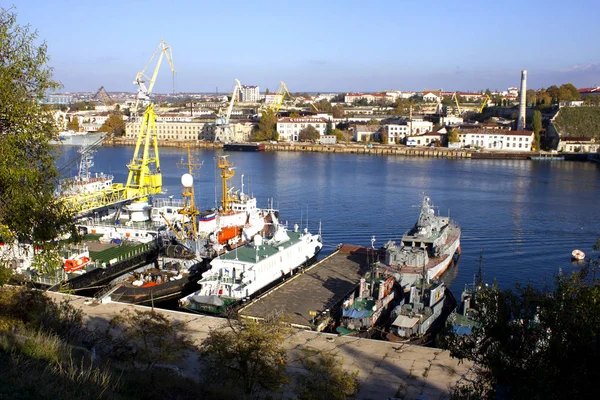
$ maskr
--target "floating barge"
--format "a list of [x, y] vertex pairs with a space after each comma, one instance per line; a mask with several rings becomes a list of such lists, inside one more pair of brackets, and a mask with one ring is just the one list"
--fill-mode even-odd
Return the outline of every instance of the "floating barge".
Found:
[[264, 319], [275, 313], [279, 314], [288, 319], [293, 326], [305, 329], [323, 330], [328, 324], [330, 314], [357, 286], [364, 275], [369, 269], [367, 258], [367, 248], [358, 246], [344, 245], [330, 255], [239, 309], [238, 314], [244, 317], [256, 319]]
[[256, 152], [260, 152], [265, 150], [265, 146], [262, 144], [255, 144], [251, 143], [247, 144], [235, 143], [231, 143], [233, 144], [224, 144], [223, 146], [223, 150], [226, 151], [233, 151]]

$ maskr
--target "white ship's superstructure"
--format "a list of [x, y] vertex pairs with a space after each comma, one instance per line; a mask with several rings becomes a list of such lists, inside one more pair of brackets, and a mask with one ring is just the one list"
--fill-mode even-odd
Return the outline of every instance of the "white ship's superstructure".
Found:
[[199, 311], [219, 313], [225, 311], [228, 305], [252, 296], [262, 289], [272, 284], [287, 275], [293, 274], [296, 269], [314, 259], [320, 251], [322, 246], [320, 235], [311, 234], [306, 229], [302, 232], [297, 231], [297, 226], [293, 232], [288, 231], [275, 220], [273, 227], [275, 232], [270, 238], [266, 239], [259, 235], [255, 235], [253, 242], [240, 247], [212, 260], [210, 264], [210, 269], [202, 274], [202, 279], [198, 282], [201, 288], [194, 293], [180, 300], [180, 307], [195, 311]]

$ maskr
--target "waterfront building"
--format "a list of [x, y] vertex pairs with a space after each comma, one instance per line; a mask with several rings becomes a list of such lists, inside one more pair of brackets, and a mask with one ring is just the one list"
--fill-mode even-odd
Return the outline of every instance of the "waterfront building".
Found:
[[353, 141], [358, 142], [377, 141], [381, 141], [381, 134], [384, 127], [377, 125], [355, 125], [353, 129]]
[[240, 92], [240, 101], [245, 102], [250, 102], [255, 103], [259, 101], [260, 97], [259, 86], [254, 86], [242, 85]]
[[200, 135], [199, 140], [214, 141], [218, 138], [220, 140], [235, 142], [245, 142], [249, 141], [254, 125], [251, 121], [241, 122], [231, 123], [225, 126], [218, 126], [213, 123], [206, 124]]
[[321, 137], [325, 134], [327, 127], [328, 120], [324, 118], [309, 118], [305, 117], [301, 118], [292, 118], [286, 117], [278, 120], [277, 125], [277, 131], [279, 134], [279, 139], [286, 141], [293, 141], [295, 142], [299, 140], [299, 135], [301, 130], [309, 126], [313, 126], [318, 131]]
[[594, 153], [600, 150], [600, 143], [595, 138], [577, 137], [566, 137], [560, 139], [558, 146], [558, 151], [575, 152], [590, 153]]
[[413, 135], [407, 135], [405, 138], [405, 143], [409, 144], [413, 146], [428, 146], [434, 143], [442, 143], [442, 134], [446, 132], [437, 131], [439, 132], [428, 132], [423, 134]]
[[[206, 122], [176, 121], [162, 121], [156, 121], [155, 127], [156, 125], [157, 138], [160, 140], [171, 140], [178, 141], [199, 140], [210, 135], [204, 131]], [[125, 137], [129, 139], [135, 139], [138, 137], [140, 128], [140, 120], [126, 123], [126, 130]]]
[[476, 147], [489, 150], [524, 151], [531, 151], [533, 142], [534, 135], [533, 131], [515, 130], [495, 129], [474, 129], [470, 130], [463, 130], [459, 131], [459, 139], [461, 147]]
[[403, 142], [407, 135], [409, 135], [409, 128], [408, 124], [404, 123], [405, 124], [387, 124], [383, 126], [384, 130], [387, 135], [388, 139], [388, 144], [399, 144]]

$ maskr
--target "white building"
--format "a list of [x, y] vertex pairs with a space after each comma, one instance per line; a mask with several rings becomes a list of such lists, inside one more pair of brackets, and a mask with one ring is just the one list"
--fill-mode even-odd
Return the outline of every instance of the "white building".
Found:
[[243, 102], [251, 102], [255, 103], [259, 101], [260, 97], [259, 86], [252, 86], [242, 85], [240, 92], [240, 100]]
[[279, 134], [279, 139], [286, 141], [298, 141], [300, 132], [303, 129], [311, 125], [318, 131], [321, 136], [325, 135], [328, 121], [324, 118], [290, 118], [286, 117], [278, 120], [277, 125], [277, 131]]
[[429, 132], [424, 134], [414, 135], [410, 135], [406, 136], [405, 141], [407, 145], [416, 146], [427, 146], [437, 141], [439, 143], [442, 139], [442, 134], [439, 132]]
[[425, 91], [423, 95], [423, 101], [428, 102], [430, 102], [441, 103], [442, 99], [442, 95], [441, 92]]
[[389, 124], [384, 126], [385, 132], [388, 137], [388, 144], [399, 144], [403, 142], [406, 137], [409, 133], [409, 126], [406, 124]]
[[355, 125], [353, 131], [353, 140], [356, 142], [377, 141], [380, 140], [380, 136], [383, 129], [380, 125]]
[[[183, 141], [204, 139], [211, 140], [206, 137], [210, 134], [205, 132], [205, 127], [206, 123], [202, 122], [157, 121], [155, 124], [158, 140], [164, 140]], [[138, 137], [141, 125], [139, 121], [127, 123], [125, 137], [131, 139], [135, 139]]]
[[531, 151], [533, 142], [534, 135], [533, 131], [492, 130], [486, 129], [459, 132], [459, 138], [461, 147], [476, 147], [488, 150], [525, 151]]
[[407, 125], [409, 126], [410, 134], [415, 135], [423, 134], [429, 132], [433, 131], [433, 123], [429, 121], [426, 121], [419, 117], [413, 117], [411, 121], [407, 121]]

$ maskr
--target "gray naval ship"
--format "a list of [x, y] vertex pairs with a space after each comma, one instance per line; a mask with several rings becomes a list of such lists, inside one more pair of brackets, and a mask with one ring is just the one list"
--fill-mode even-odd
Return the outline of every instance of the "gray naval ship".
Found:
[[456, 252], [460, 253], [460, 239], [461, 231], [459, 226], [447, 217], [436, 215], [429, 196], [423, 195], [418, 221], [409, 231], [404, 234], [399, 245], [392, 241], [387, 242], [384, 246], [385, 250], [385, 265], [396, 277], [397, 281], [403, 286], [413, 284], [422, 278], [430, 280], [440, 277], [449, 266]]

